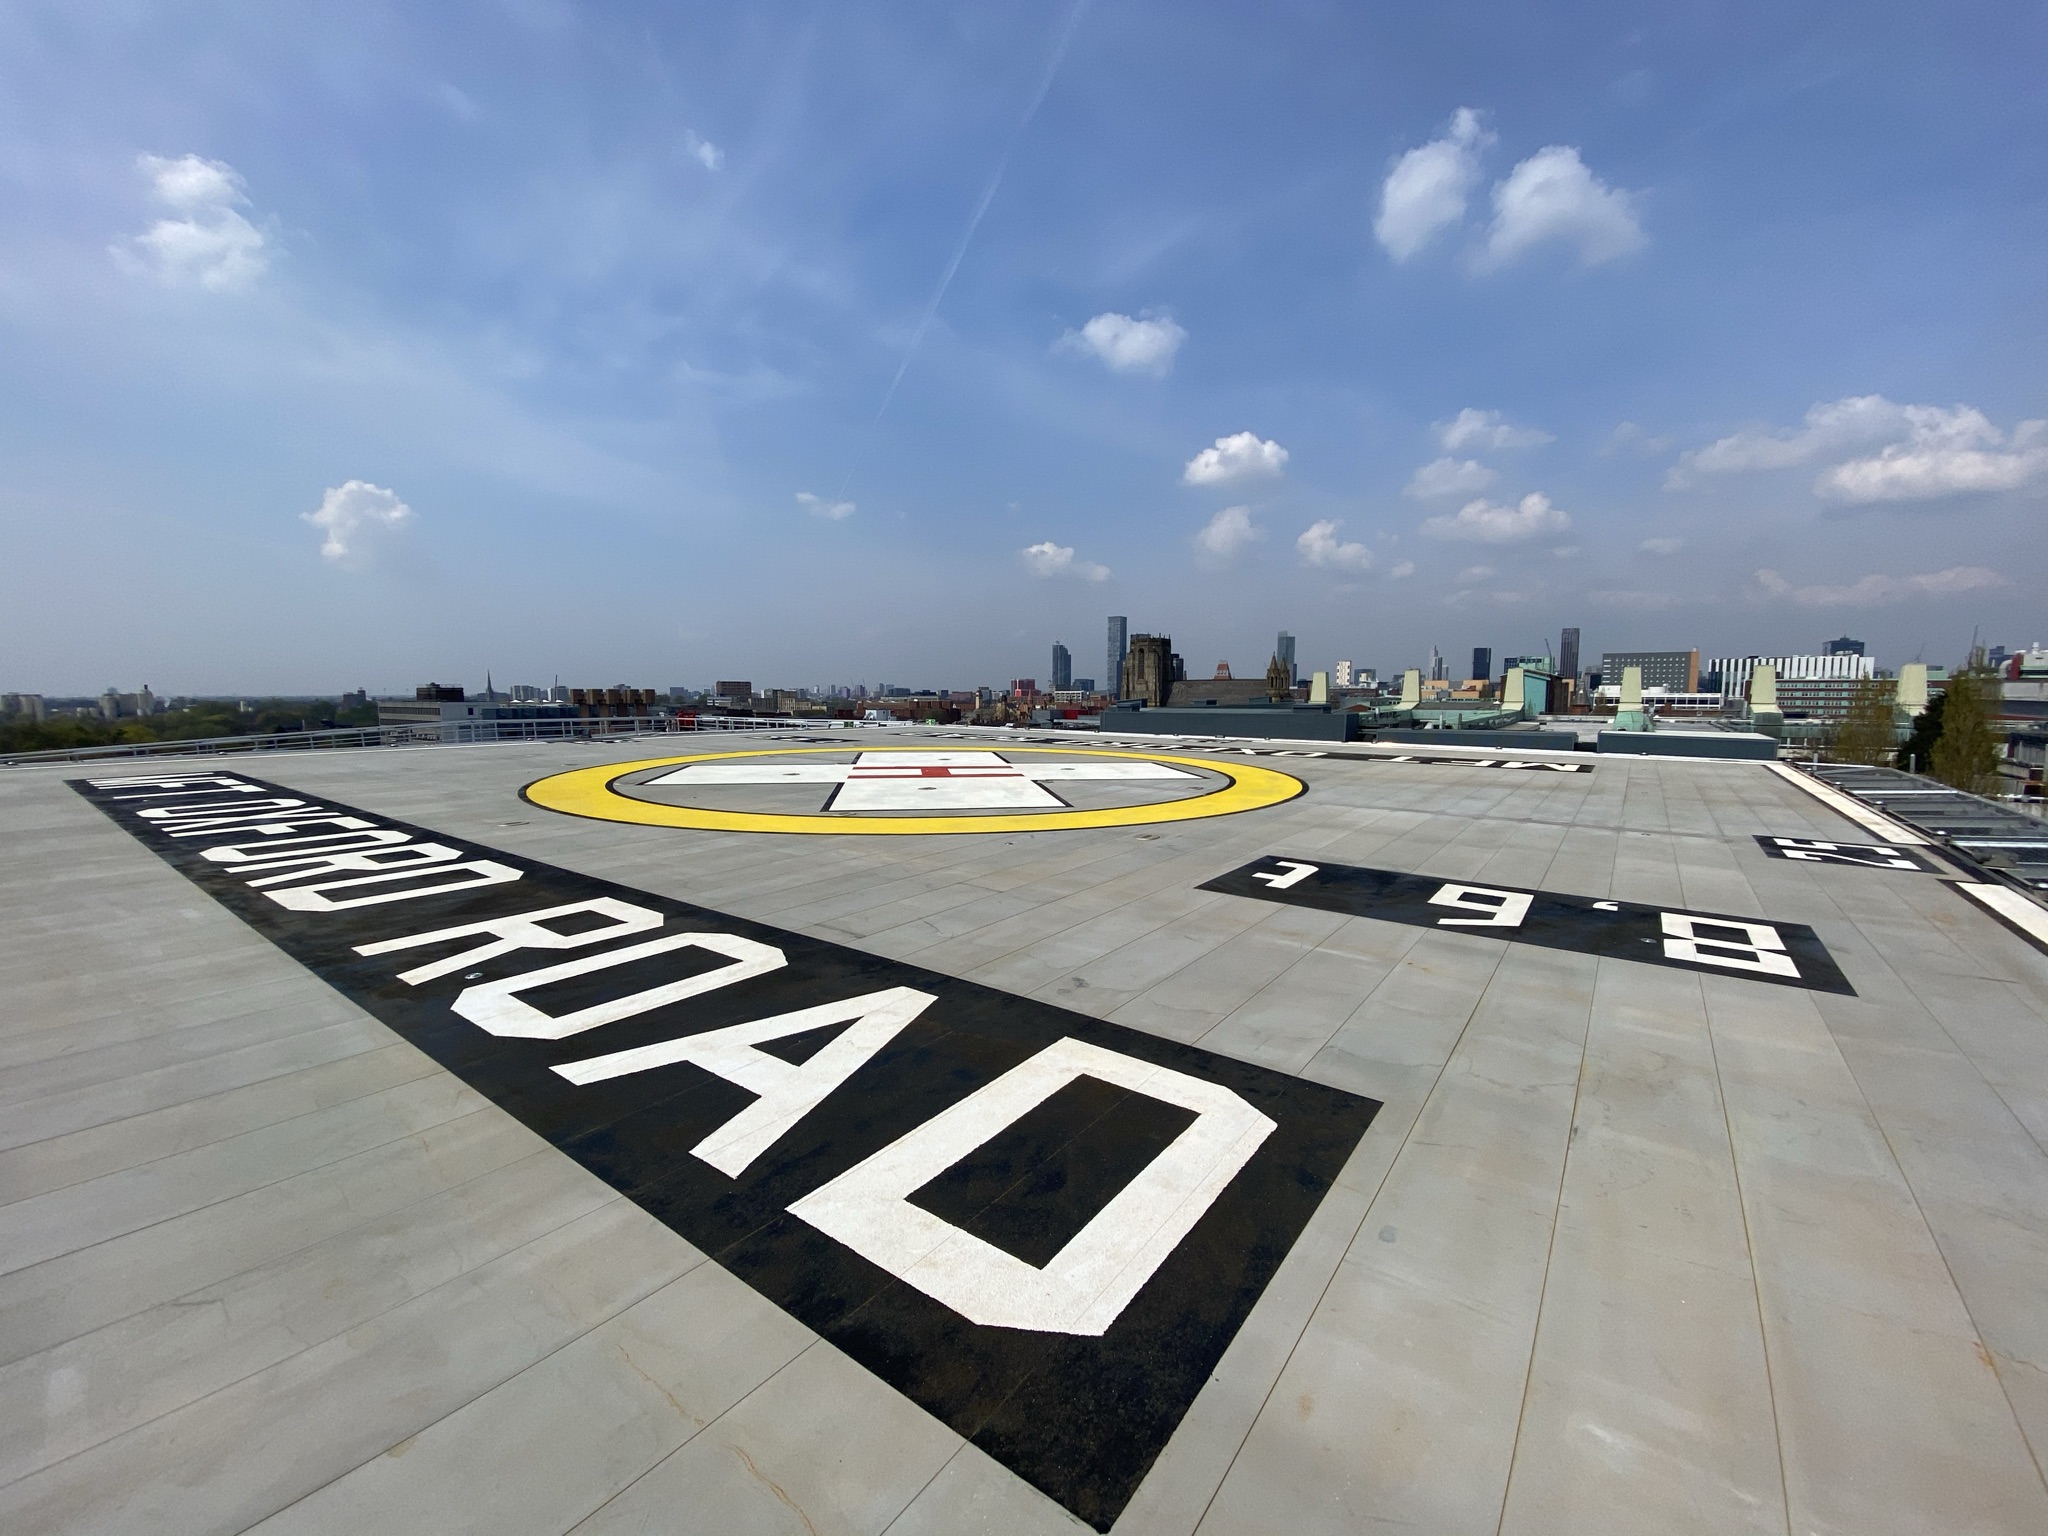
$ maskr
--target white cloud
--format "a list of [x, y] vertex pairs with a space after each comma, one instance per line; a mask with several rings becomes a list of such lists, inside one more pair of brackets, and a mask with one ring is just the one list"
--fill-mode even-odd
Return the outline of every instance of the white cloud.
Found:
[[1481, 265], [1487, 268], [1507, 265], [1542, 243], [1559, 242], [1575, 247], [1582, 265], [1592, 266], [1634, 254], [1649, 243], [1635, 211], [1633, 195], [1605, 185], [1586, 168], [1575, 147], [1547, 146], [1519, 164], [1492, 191], [1494, 214]]
[[1784, 600], [1806, 607], [1866, 607], [1920, 597], [1944, 597], [2005, 586], [2005, 578], [1990, 569], [1978, 566], [1956, 566], [1937, 572], [1901, 577], [1870, 574], [1849, 585], [1835, 586], [1821, 585], [1795, 586], [1771, 569], [1759, 569], [1754, 576], [1764, 597]]
[[1362, 542], [1338, 542], [1335, 531], [1341, 526], [1341, 520], [1322, 520], [1315, 523], [1297, 538], [1297, 549], [1304, 562], [1312, 566], [1359, 571], [1369, 571], [1375, 562], [1370, 551]]
[[1146, 373], [1161, 378], [1170, 372], [1178, 350], [1188, 333], [1171, 318], [1143, 316], [1137, 318], [1110, 312], [1095, 316], [1077, 330], [1068, 330], [1055, 345], [1057, 349], [1093, 355], [1113, 372]]
[[1505, 421], [1500, 411], [1483, 411], [1469, 407], [1461, 410], [1451, 422], [1436, 424], [1435, 431], [1442, 446], [1452, 453], [1470, 448], [1502, 450], [1538, 446], [1555, 440], [1552, 435], [1538, 428], [1516, 426]]
[[1078, 561], [1074, 547], [1060, 546], [1049, 540], [1025, 548], [1019, 553], [1031, 575], [1043, 578], [1068, 577], [1094, 582], [1106, 580], [1110, 573], [1106, 567], [1092, 562]]
[[1456, 495], [1469, 495], [1484, 490], [1498, 478], [1496, 472], [1474, 460], [1460, 461], [1447, 456], [1417, 468], [1403, 493], [1418, 500]]
[[1676, 554], [1685, 546], [1683, 538], [1667, 537], [1645, 538], [1638, 547], [1641, 552], [1658, 556], [1668, 556]]
[[829, 501], [809, 491], [795, 493], [796, 502], [814, 516], [836, 521], [848, 518], [857, 511], [857, 504], [851, 501]]
[[1415, 573], [1416, 567], [1415, 562], [1403, 560], [1390, 568], [1389, 575], [1395, 579], [1404, 579], [1410, 577]]
[[1252, 520], [1249, 507], [1237, 506], [1220, 510], [1194, 537], [1200, 555], [1215, 563], [1226, 562], [1247, 546], [1266, 537], [1266, 529]]
[[1396, 159], [1383, 185], [1373, 233], [1396, 262], [1405, 262], [1425, 247], [1439, 232], [1463, 220], [1469, 194], [1479, 179], [1479, 153], [1494, 137], [1482, 129], [1477, 111], [1461, 107], [1454, 115], [1446, 135]]
[[1213, 446], [1200, 451], [1185, 466], [1183, 479], [1189, 485], [1219, 484], [1242, 479], [1280, 477], [1290, 454], [1276, 442], [1261, 439], [1249, 430], [1232, 435], [1218, 438]]
[[1909, 441], [1887, 445], [1875, 456], [1847, 461], [1824, 471], [1814, 487], [1821, 498], [1850, 504], [1935, 499], [1961, 494], [2016, 490], [2048, 471], [2048, 444], [2041, 443], [2048, 421], [2023, 421], [2007, 441], [1978, 411], [1959, 407], [1951, 413], [1931, 407], [1907, 407], [1913, 422]]
[[224, 163], [208, 160], [190, 153], [175, 160], [146, 154], [138, 157], [138, 165], [152, 180], [154, 197], [175, 212], [200, 213], [246, 201], [245, 185], [238, 173]]
[[267, 269], [266, 237], [238, 209], [249, 204], [241, 176], [225, 164], [189, 154], [174, 160], [153, 155], [139, 156], [137, 166], [151, 179], [153, 199], [172, 213], [113, 251], [128, 265], [151, 271], [168, 286], [195, 285], [213, 292], [232, 292], [246, 287]]
[[1470, 542], [1497, 543], [1519, 542], [1545, 534], [1566, 531], [1571, 525], [1571, 518], [1541, 493], [1531, 493], [1512, 506], [1474, 499], [1454, 515], [1440, 514], [1424, 521], [1420, 530], [1429, 537]]
[[413, 511], [392, 491], [361, 480], [350, 480], [338, 487], [328, 489], [318, 510], [300, 515], [302, 520], [322, 530], [325, 536], [320, 551], [322, 557], [350, 570], [369, 570], [389, 547], [392, 540], [404, 534], [416, 520]]
[[1460, 571], [1455, 578], [1458, 583], [1469, 583], [1484, 580], [1496, 574], [1495, 568], [1487, 565], [1475, 565]]
[[1796, 466], [1823, 457], [1885, 442], [1909, 432], [1906, 409], [1876, 394], [1815, 404], [1806, 414], [1803, 428], [1795, 430], [1747, 431], [1726, 436], [1703, 448], [1683, 453], [1666, 482], [1675, 488], [1691, 483], [1695, 475], [1772, 470]]
[[701, 137], [693, 130], [686, 130], [681, 145], [685, 154], [696, 161], [706, 170], [715, 172], [722, 169], [724, 162], [724, 151], [717, 145]]
[[1682, 455], [1667, 477], [1668, 488], [1684, 488], [1704, 474], [1777, 470], [1850, 454], [1821, 472], [1812, 488], [1818, 497], [1847, 504], [1934, 499], [1965, 493], [2016, 490], [2048, 472], [2048, 422], [2027, 420], [2005, 435], [1978, 409], [1968, 406], [1899, 405], [1877, 394], [1818, 403], [1807, 412], [1801, 428], [1739, 432]]

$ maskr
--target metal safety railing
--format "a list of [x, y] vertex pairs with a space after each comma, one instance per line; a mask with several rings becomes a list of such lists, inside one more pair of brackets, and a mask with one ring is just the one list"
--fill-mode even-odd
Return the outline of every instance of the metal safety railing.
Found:
[[1806, 773], [1930, 837], [1986, 875], [2037, 893], [2048, 893], [2048, 824], [2009, 802], [1969, 794], [1925, 777], [1892, 768], [1820, 763], [1799, 765]]
[[570, 716], [517, 719], [451, 720], [175, 740], [133, 742], [0, 754], [0, 766], [16, 767], [122, 759], [204, 756], [285, 751], [309, 751], [505, 742], [592, 740], [684, 733], [846, 728], [858, 721], [792, 716], [699, 715], [681, 712], [672, 714], [590, 717]]

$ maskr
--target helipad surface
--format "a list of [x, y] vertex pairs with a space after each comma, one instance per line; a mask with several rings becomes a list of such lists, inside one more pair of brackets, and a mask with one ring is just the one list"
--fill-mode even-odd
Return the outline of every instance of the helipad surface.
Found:
[[[1251, 1531], [2041, 1533], [2048, 1518], [2048, 957], [1963, 894], [1939, 856], [1813, 861], [1758, 840], [1883, 841], [1763, 765], [1599, 758], [1578, 771], [1053, 742], [996, 733], [894, 730], [797, 739], [458, 747], [9, 771], [0, 792], [0, 1531], [829, 1532]], [[529, 785], [590, 766], [745, 751], [747, 767], [655, 786], [677, 763], [626, 774], [621, 799], [755, 816], [996, 817], [1001, 830], [849, 835], [712, 830], [564, 815]], [[214, 851], [332, 830], [246, 831], [311, 808], [446, 845], [398, 881], [273, 897], [368, 875]], [[610, 901], [609, 913], [491, 956], [507, 914]], [[1227, 814], [1144, 819], [1242, 788], [1246, 761], [1306, 787]], [[811, 1009], [828, 1041], [721, 1035]], [[608, 972], [531, 974], [693, 933]], [[1103, 825], [1017, 831], [1014, 817], [1100, 811]], [[306, 800], [206, 826], [204, 791], [231, 805]], [[424, 870], [511, 870], [436, 897]], [[939, 1236], [907, 1256], [889, 1246], [908, 1224]], [[1188, 777], [1087, 767], [1152, 760]]]

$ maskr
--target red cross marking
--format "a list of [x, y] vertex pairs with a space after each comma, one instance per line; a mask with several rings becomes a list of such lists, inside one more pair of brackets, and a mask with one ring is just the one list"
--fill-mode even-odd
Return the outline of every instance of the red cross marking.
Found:
[[850, 777], [858, 779], [923, 777], [928, 778], [980, 778], [1021, 776], [1019, 770], [1012, 768], [980, 767], [959, 768], [944, 766], [891, 767], [863, 767], [852, 768]]

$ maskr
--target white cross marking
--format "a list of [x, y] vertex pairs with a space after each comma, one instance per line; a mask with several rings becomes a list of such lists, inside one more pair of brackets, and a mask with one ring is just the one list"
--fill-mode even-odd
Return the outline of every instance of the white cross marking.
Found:
[[647, 782], [651, 785], [683, 788], [719, 785], [837, 785], [828, 808], [845, 811], [1060, 809], [1065, 803], [1041, 786], [1044, 781], [1118, 781], [1195, 779], [1195, 774], [1154, 762], [1093, 760], [1013, 764], [992, 751], [864, 752], [851, 764], [711, 763], [688, 765]]

